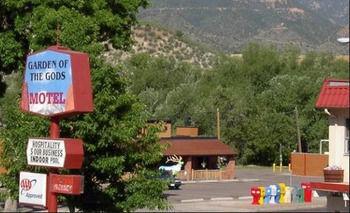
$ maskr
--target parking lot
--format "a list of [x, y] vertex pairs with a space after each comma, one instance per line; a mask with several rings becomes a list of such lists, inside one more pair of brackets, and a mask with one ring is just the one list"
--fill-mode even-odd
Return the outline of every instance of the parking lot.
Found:
[[197, 200], [201, 199], [206, 200], [214, 200], [219, 198], [228, 199], [242, 199], [250, 197], [250, 189], [254, 186], [267, 186], [273, 184], [284, 183], [289, 186], [300, 186], [300, 183], [305, 182], [318, 181], [322, 181], [323, 177], [316, 177], [294, 176], [290, 175], [287, 168], [280, 172], [272, 172], [272, 168], [252, 166], [250, 167], [238, 167], [236, 170], [236, 178], [232, 180], [211, 182], [212, 181], [188, 182], [184, 182], [180, 190], [166, 190], [165, 195], [171, 203], [178, 202], [182, 202], [188, 200]]
[[267, 186], [272, 184], [283, 183], [287, 185], [298, 186], [303, 182], [322, 181], [323, 177], [314, 177], [292, 176], [287, 168], [281, 172], [277, 171], [272, 173], [272, 168], [252, 166], [246, 167], [238, 167], [236, 170], [236, 179], [225, 181], [194, 181], [184, 182], [180, 190], [166, 190], [165, 195], [173, 208], [168, 211], [182, 212], [191, 211], [198, 211], [215, 212], [219, 211], [228, 212], [252, 212], [261, 211], [270, 212], [275, 211], [281, 212], [285, 211], [314, 212], [326, 211], [326, 201], [325, 197], [313, 198], [313, 202], [309, 203], [276, 204], [272, 205], [268, 204], [260, 206], [252, 205], [250, 191], [251, 187], [256, 186]]

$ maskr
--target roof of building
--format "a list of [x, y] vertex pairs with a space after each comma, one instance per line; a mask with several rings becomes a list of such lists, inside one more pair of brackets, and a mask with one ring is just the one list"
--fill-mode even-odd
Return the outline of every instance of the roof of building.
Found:
[[350, 94], [350, 83], [348, 78], [348, 80], [344, 80], [326, 79], [323, 83], [322, 87], [316, 102], [316, 107], [319, 108], [350, 108], [349, 96]]
[[162, 144], [169, 144], [169, 146], [163, 154], [167, 156], [172, 155], [191, 156], [214, 155], [236, 155], [236, 154], [231, 147], [225, 144], [216, 138], [211, 138], [189, 137], [181, 137], [179, 138], [175, 137], [170, 138], [162, 138], [160, 142]]

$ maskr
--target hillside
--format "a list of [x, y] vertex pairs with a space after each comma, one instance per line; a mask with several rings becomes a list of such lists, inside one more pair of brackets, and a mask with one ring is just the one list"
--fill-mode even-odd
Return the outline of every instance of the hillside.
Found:
[[[162, 56], [171, 60], [186, 62], [196, 65], [202, 68], [212, 68], [215, 63], [220, 52], [215, 51], [207, 46], [211, 44], [202, 44], [198, 42], [194, 42], [180, 31], [172, 31], [156, 25], [144, 24], [146, 25], [139, 25], [134, 27], [132, 31], [132, 38], [134, 42], [130, 51], [123, 51], [114, 49], [111, 44], [106, 44], [108, 52], [107, 50], [103, 56], [111, 64], [115, 65], [129, 58], [136, 53], [147, 53], [154, 57]], [[339, 55], [335, 58], [346, 60], [349, 60], [348, 54], [344, 55]], [[233, 57], [242, 57], [242, 54], [227, 54]], [[300, 58], [301, 60], [305, 57], [301, 54]]]
[[216, 52], [210, 50], [201, 44], [197, 44], [185, 38], [181, 32], [174, 32], [154, 26], [146, 25], [140, 25], [133, 28], [132, 32], [133, 32], [132, 36], [134, 43], [129, 52], [114, 49], [111, 45], [107, 45], [109, 51], [105, 52], [104, 56], [110, 63], [115, 64], [130, 57], [134, 53], [147, 53], [155, 57], [162, 56], [173, 60], [187, 62], [198, 65], [202, 68], [207, 68], [211, 67], [215, 60], [216, 56]]
[[319, 51], [326, 51], [341, 54], [348, 54], [348, 48], [335, 42], [337, 37], [349, 34], [349, 1], [347, 0], [272, 0], [219, 0], [215, 1], [209, 0], [179, 0], [175, 1], [167, 0], [151, 0], [151, 5], [146, 9], [140, 11], [139, 15], [139, 19], [149, 22], [158, 24], [167, 28], [183, 32], [186, 36], [197, 42], [207, 44], [213, 49], [230, 53], [240, 53], [247, 43], [255, 41], [274, 44], [281, 48], [290, 45], [298, 46], [303, 52], [312, 50]]

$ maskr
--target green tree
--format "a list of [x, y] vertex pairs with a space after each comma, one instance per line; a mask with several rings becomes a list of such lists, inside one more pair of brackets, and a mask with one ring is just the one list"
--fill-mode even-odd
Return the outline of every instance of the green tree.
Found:
[[[279, 71], [264, 80], [264, 88], [260, 84], [256, 84], [252, 81], [255, 93], [250, 99], [248, 113], [244, 123], [242, 122], [239, 137], [235, 139], [243, 142], [239, 150], [243, 151], [240, 155], [240, 162], [245, 163], [262, 163], [268, 165], [274, 162], [278, 161], [278, 152], [279, 144], [283, 144], [283, 159], [288, 160], [289, 153], [296, 148], [297, 144], [297, 137], [295, 115], [294, 108], [297, 106], [299, 110], [299, 122], [302, 142], [307, 145], [309, 152], [317, 152], [319, 140], [327, 137], [327, 119], [325, 114], [315, 108], [315, 104], [322, 82], [326, 78], [348, 78], [348, 69], [347, 62], [337, 60], [331, 55], [324, 53], [319, 53], [309, 52], [303, 60], [298, 59], [296, 50], [290, 49], [286, 49], [281, 52], [277, 64], [280, 64]], [[256, 59], [256, 61], [249, 59], [248, 62], [244, 61], [243, 63], [249, 63], [249, 67], [255, 67], [262, 63], [269, 64], [270, 62], [261, 62], [254, 56], [247, 57]], [[256, 55], [265, 54], [266, 50], [261, 50], [261, 48], [256, 48], [261, 51]], [[256, 54], [248, 51], [246, 54]], [[260, 57], [264, 60], [270, 60], [264, 57]]]
[[[192, 89], [196, 88], [195, 83], [200, 77], [199, 69], [187, 63], [179, 62], [162, 57], [156, 58], [146, 54], [136, 54], [129, 59], [126, 64], [132, 83], [130, 88], [133, 93], [138, 95], [141, 101], [146, 104], [148, 111], [153, 117], [157, 117], [158, 119], [171, 118], [175, 124], [178, 117], [182, 120], [184, 115], [189, 113], [187, 106], [181, 107], [187, 109], [181, 112], [180, 106], [176, 104], [172, 105], [170, 102], [175, 101], [180, 96], [178, 100], [182, 102], [182, 104], [190, 105], [197, 102], [191, 97], [186, 96], [193, 96], [194, 90]], [[176, 108], [171, 108], [174, 106], [180, 107], [178, 113]]]
[[272, 46], [268, 46], [252, 43], [247, 46], [243, 52], [243, 61], [244, 61], [242, 70], [247, 79], [254, 85], [255, 91], [257, 93], [259, 93], [265, 89], [268, 85], [268, 81], [273, 77], [277, 75], [281, 72], [281, 67], [282, 67], [279, 54], [276, 49]]
[[[156, 128], [150, 128], [146, 135], [140, 135], [140, 129], [144, 127], [147, 119], [147, 115], [136, 97], [128, 92], [127, 87], [128, 82], [121, 68], [114, 68], [105, 64], [100, 55], [104, 49], [103, 43], [110, 42], [115, 48], [127, 50], [131, 43], [131, 26], [136, 23], [136, 15], [138, 8], [148, 5], [146, 0], [136, 0], [108, 1], [102, 0], [90, 1], [66, 0], [62, 1], [50, 0], [39, 1], [31, 0], [6, 0], [0, 2], [0, 16], [2, 21], [0, 25], [0, 70], [2, 74], [17, 77], [17, 83], [21, 78], [26, 54], [42, 49], [57, 42], [72, 49], [89, 53], [94, 95], [94, 112], [89, 114], [76, 116], [61, 122], [61, 136], [82, 138], [84, 142], [85, 156], [83, 168], [79, 170], [61, 171], [65, 173], [81, 174], [85, 175], [84, 195], [77, 197], [66, 196], [65, 199], [71, 207], [77, 206], [83, 210], [131, 211], [137, 208], [161, 208], [166, 207], [166, 202], [162, 195], [164, 183], [157, 179], [156, 164], [161, 160], [161, 148], [157, 141]], [[1, 126], [0, 139], [2, 143], [3, 152], [1, 164], [9, 171], [0, 178], [8, 190], [8, 194], [14, 198], [18, 197], [18, 180], [20, 171], [31, 171], [40, 169], [27, 166], [25, 160], [25, 145], [29, 137], [46, 137], [48, 132], [48, 123], [46, 119], [25, 115], [19, 111], [18, 103], [20, 96], [20, 85], [7, 82], [8, 86], [5, 96], [1, 101]]]
[[146, 54], [135, 54], [128, 63], [129, 70], [132, 81], [131, 89], [146, 105], [150, 113], [156, 118], [170, 118], [174, 124], [184, 125], [184, 117], [190, 116], [194, 124], [198, 127], [202, 135], [216, 135], [216, 109], [220, 108], [221, 120], [222, 139], [238, 151], [238, 162], [246, 164], [251, 163], [268, 165], [279, 160], [279, 146], [282, 145], [284, 163], [288, 162], [290, 153], [297, 147], [297, 134], [294, 108], [298, 106], [299, 114], [299, 121], [302, 142], [308, 146], [310, 152], [317, 152], [319, 140], [327, 136], [327, 118], [325, 114], [315, 108], [315, 102], [324, 78], [349, 78], [348, 62], [335, 59], [331, 54], [310, 52], [301, 58], [299, 50], [291, 46], [284, 49], [278, 50], [272, 46], [255, 43], [247, 46], [241, 58], [222, 56], [218, 57], [217, 63], [210, 69], [197, 70], [190, 66], [181, 66], [181, 63], [164, 58], [154, 58]]

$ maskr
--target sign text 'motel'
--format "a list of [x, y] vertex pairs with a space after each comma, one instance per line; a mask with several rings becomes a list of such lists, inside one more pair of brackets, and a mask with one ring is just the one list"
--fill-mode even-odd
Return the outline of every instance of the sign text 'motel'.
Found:
[[27, 147], [27, 161], [28, 165], [42, 166], [62, 168], [71, 169], [80, 169], [82, 165], [84, 153], [83, 150], [83, 144], [82, 140], [78, 139], [60, 139], [46, 139], [36, 138], [34, 139], [29, 139]]
[[58, 46], [53, 46], [44, 51], [35, 53], [27, 57], [24, 80], [22, 87], [21, 109], [24, 111], [45, 116], [63, 116], [72, 115], [85, 112], [92, 112], [93, 107], [89, 60], [88, 55], [84, 53], [72, 51], [66, 48]]

